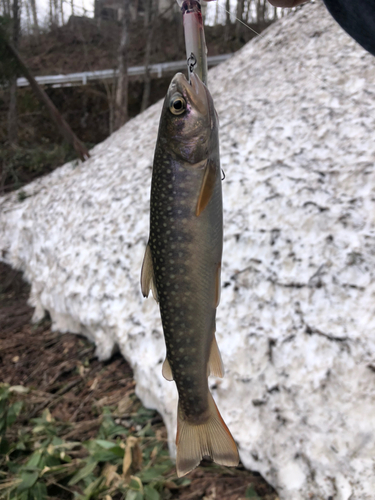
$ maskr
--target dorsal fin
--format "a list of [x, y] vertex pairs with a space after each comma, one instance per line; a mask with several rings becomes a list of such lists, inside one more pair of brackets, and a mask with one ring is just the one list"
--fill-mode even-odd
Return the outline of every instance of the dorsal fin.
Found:
[[157, 303], [159, 301], [158, 296], [156, 285], [155, 277], [153, 267], [151, 250], [149, 244], [147, 244], [141, 271], [141, 287], [142, 293], [144, 297], [148, 297], [150, 289], [151, 290], [154, 298]]
[[212, 196], [214, 189], [217, 175], [215, 162], [211, 159], [208, 159], [206, 164], [205, 171], [198, 200], [196, 210], [196, 215], [199, 216], [205, 208], [209, 202]]

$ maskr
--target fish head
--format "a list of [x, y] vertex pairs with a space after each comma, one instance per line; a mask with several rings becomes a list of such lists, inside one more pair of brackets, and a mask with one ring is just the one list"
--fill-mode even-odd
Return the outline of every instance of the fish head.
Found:
[[191, 74], [190, 83], [182, 73], [177, 73], [172, 80], [165, 99], [159, 130], [159, 137], [164, 147], [179, 159], [194, 164], [205, 159], [210, 155], [210, 151], [214, 146], [213, 142], [218, 141], [218, 121], [212, 98], [207, 88], [196, 74]]

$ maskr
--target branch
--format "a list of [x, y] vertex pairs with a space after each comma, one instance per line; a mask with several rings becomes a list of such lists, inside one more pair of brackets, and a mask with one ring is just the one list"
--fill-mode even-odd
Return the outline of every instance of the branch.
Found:
[[8, 40], [2, 28], [0, 26], [0, 39], [17, 63], [21, 72], [28, 81], [35, 94], [38, 98], [48, 109], [50, 116], [57, 126], [60, 132], [68, 143], [72, 144], [79, 158], [83, 161], [90, 157], [89, 153], [85, 145], [81, 142], [68, 125], [46, 93], [36, 81], [23, 61], [21, 57], [13, 46]]

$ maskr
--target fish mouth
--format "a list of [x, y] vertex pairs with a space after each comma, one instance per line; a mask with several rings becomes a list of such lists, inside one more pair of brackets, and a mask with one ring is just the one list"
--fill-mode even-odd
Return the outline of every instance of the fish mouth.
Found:
[[190, 76], [190, 84], [183, 73], [177, 73], [172, 80], [169, 89], [170, 93], [180, 92], [185, 98], [188, 103], [191, 102], [193, 107], [195, 107], [202, 115], [206, 115], [209, 111], [209, 105], [207, 95], [207, 90], [205, 86], [197, 75], [193, 73]]

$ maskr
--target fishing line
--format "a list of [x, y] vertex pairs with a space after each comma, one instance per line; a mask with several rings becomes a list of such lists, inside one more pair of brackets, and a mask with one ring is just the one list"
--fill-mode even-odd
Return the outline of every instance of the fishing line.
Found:
[[262, 38], [263, 36], [255, 30], [248, 25], [243, 21], [238, 18], [224, 7], [222, 7], [218, 2], [218, 6], [240, 23], [246, 27], [257, 35]]
[[230, 15], [233, 20], [233, 18], [236, 20], [254, 33], [258, 36], [258, 37], [263, 38], [264, 35], [261, 34], [252, 28], [250, 26], [240, 19], [234, 14], [229, 11], [223, 6], [220, 4], [218, 0], [217, 0], [217, 4], [220, 9]]

